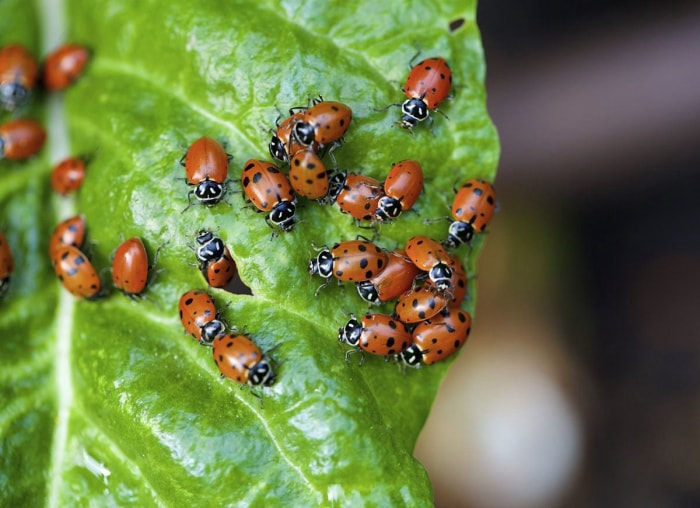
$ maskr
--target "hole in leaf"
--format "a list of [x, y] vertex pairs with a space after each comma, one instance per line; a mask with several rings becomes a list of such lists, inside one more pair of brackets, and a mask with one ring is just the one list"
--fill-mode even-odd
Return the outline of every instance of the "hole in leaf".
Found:
[[465, 22], [465, 18], [457, 18], [449, 23], [449, 29], [450, 33], [454, 32], [463, 26]]

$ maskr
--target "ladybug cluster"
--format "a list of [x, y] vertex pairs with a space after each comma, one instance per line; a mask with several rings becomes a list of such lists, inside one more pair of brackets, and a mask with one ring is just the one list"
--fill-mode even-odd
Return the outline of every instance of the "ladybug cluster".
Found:
[[[308, 272], [326, 279], [315, 291], [316, 296], [333, 280], [354, 283], [359, 296], [370, 305], [395, 304], [392, 315], [368, 312], [358, 319], [354, 314], [338, 332], [339, 341], [353, 347], [345, 353], [346, 360], [354, 353], [380, 355], [411, 367], [434, 363], [448, 357], [466, 343], [472, 319], [461, 307], [467, 293], [467, 275], [460, 260], [451, 250], [469, 243], [475, 233], [483, 232], [495, 210], [495, 193], [491, 183], [473, 178], [456, 190], [447, 237], [440, 242], [425, 236], [415, 236], [393, 251], [362, 237], [318, 249], [318, 254], [308, 261]], [[309, 100], [306, 106], [293, 107], [286, 118], [277, 118], [267, 150], [275, 162], [249, 158], [241, 167], [240, 187], [247, 206], [264, 215], [273, 237], [290, 232], [301, 222], [297, 217], [297, 199], [311, 200], [350, 215], [358, 226], [367, 221], [377, 235], [379, 224], [391, 224], [414, 206], [423, 192], [424, 174], [419, 160], [405, 159], [393, 164], [383, 181], [338, 168], [333, 153], [342, 147], [354, 114], [348, 105], [318, 97]], [[177, 310], [185, 333], [210, 349], [221, 376], [251, 388], [272, 385], [276, 379], [271, 360], [250, 337], [227, 325], [209, 292], [193, 288], [182, 294]], [[79, 299], [94, 300], [107, 294], [87, 253], [86, 223], [81, 214], [59, 223], [50, 239], [49, 258], [62, 285]], [[194, 205], [214, 207], [230, 194], [229, 166], [233, 158], [219, 141], [205, 135], [192, 142], [179, 162], [184, 167], [187, 203], [182, 213]], [[388, 106], [401, 107], [400, 126], [410, 131], [436, 111], [450, 93], [452, 75], [446, 60], [435, 56], [412, 66], [404, 87], [405, 102]], [[117, 247], [112, 256], [112, 284], [132, 300], [142, 297], [153, 278], [159, 247], [151, 265], [143, 240], [134, 236]], [[35, 85], [37, 68], [29, 53], [15, 45], [4, 48], [0, 54], [0, 104], [12, 112], [21, 108]], [[229, 247], [214, 232], [201, 229], [192, 240], [194, 263], [209, 288], [229, 288], [238, 271]], [[67, 45], [45, 62], [43, 80], [48, 90], [62, 89], [77, 79], [87, 61], [88, 51], [78, 46]], [[40, 126], [23, 129], [34, 132], [22, 134], [19, 125], [7, 131], [0, 128], [0, 155], [10, 159], [26, 158], [41, 149], [45, 135]], [[79, 189], [85, 177], [90, 156], [74, 156], [57, 163], [50, 176], [54, 191], [65, 196]], [[0, 231], [0, 291], [6, 288], [13, 269], [12, 256], [5, 237]], [[329, 158], [333, 166], [329, 172], [323, 158]]]
[[[21, 161], [36, 155], [42, 148], [46, 140], [46, 131], [40, 123], [32, 119], [19, 117], [38, 91], [55, 92], [65, 89], [80, 77], [89, 59], [89, 52], [85, 47], [71, 43], [63, 45], [46, 57], [41, 66], [30, 50], [20, 44], [8, 44], [0, 47], [0, 109], [9, 112], [13, 118], [0, 123], [0, 160]], [[80, 281], [67, 281], [67, 287], [71, 292], [90, 298], [99, 292], [99, 279], [87, 257], [78, 249], [83, 242], [84, 222], [81, 231], [70, 231], [60, 225], [51, 241], [50, 251], [53, 265], [61, 277], [78, 270], [81, 274]], [[83, 179], [74, 163], [67, 163], [51, 177], [54, 189], [64, 193], [79, 186]], [[6, 292], [14, 268], [12, 254], [4, 233], [0, 232], [0, 293]], [[80, 229], [77, 218], [69, 226]]]
[[[16, 115], [26, 107], [38, 85], [48, 92], [63, 90], [72, 84], [82, 73], [89, 59], [89, 52], [85, 47], [75, 44], [65, 44], [46, 57], [40, 70], [36, 57], [21, 44], [8, 44], [0, 48], [0, 108]], [[24, 160], [38, 153], [44, 145], [46, 138], [46, 131], [40, 123], [32, 119], [24, 118], [15, 118], [0, 124], [0, 159], [17, 160]]]
[[[205, 291], [194, 289], [184, 293], [179, 300], [179, 316], [186, 333], [190, 335], [202, 345], [212, 347], [213, 358], [223, 377], [227, 377], [245, 386], [269, 386], [274, 383], [275, 377], [270, 360], [266, 357], [249, 337], [234, 331], [227, 332], [227, 326], [221, 318], [212, 297]], [[258, 396], [251, 388], [251, 393]]]

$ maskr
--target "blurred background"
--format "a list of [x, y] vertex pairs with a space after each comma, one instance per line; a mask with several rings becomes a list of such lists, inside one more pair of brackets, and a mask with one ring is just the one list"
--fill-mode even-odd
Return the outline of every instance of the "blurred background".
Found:
[[501, 208], [494, 221], [478, 269], [478, 304], [471, 339], [450, 371], [415, 451], [433, 479], [437, 507], [509, 508], [584, 507], [700, 507], [700, 327], [692, 315], [700, 310], [700, 96], [700, 2], [662, 0], [480, 0], [478, 18], [486, 54], [489, 110], [501, 136], [502, 158], [496, 184]]

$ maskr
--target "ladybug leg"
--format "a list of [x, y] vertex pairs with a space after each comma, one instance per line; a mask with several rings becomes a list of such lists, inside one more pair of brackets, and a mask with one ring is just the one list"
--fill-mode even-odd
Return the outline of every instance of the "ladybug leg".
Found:
[[192, 205], [191, 196], [194, 192], [194, 190], [190, 190], [187, 195], [188, 204], [187, 205], [182, 211], [181, 213], [183, 213], [189, 209]]
[[[150, 267], [149, 265], [149, 270], [151, 270], [155, 268], [157, 263], [158, 257], [162, 248], [166, 246], [169, 242], [165, 241], [158, 247], [154, 255], [153, 261], [151, 265]], [[188, 247], [192, 248], [192, 245]]]
[[420, 55], [422, 51], [416, 42], [415, 46], [416, 48], [416, 53], [413, 55], [409, 61], [409, 70], [413, 68], [415, 59]]
[[346, 363], [350, 363], [350, 355], [354, 354], [355, 353], [360, 353], [360, 360], [358, 364], [358, 366], [362, 366], [364, 363], [365, 357], [364, 352], [359, 348], [357, 347], [346, 351], [345, 355], [345, 359]]
[[392, 107], [402, 107], [402, 104], [400, 103], [393, 103], [395, 104], [390, 104], [382, 108], [373, 108], [375, 112], [382, 112], [387, 110]]
[[453, 222], [451, 218], [447, 216], [443, 216], [443, 217], [431, 219], [429, 218], [422, 221], [424, 225], [427, 225], [436, 223], [444, 221], [451, 222]]
[[328, 286], [330, 282], [330, 279], [326, 279], [326, 281], [316, 289], [315, 293], [314, 294], [317, 298], [321, 290]]
[[[449, 121], [449, 118], [445, 113], [440, 110], [436, 108], [432, 111], [439, 113], [444, 118]], [[432, 124], [432, 117], [430, 120]]]
[[180, 165], [184, 167], [186, 164], [187, 151], [181, 158], [179, 161]]
[[341, 137], [340, 139], [333, 142], [329, 147], [327, 153], [333, 164], [333, 171], [337, 171], [338, 169], [338, 165], [335, 157], [333, 153], [334, 150], [338, 148], [342, 145], [343, 138]]

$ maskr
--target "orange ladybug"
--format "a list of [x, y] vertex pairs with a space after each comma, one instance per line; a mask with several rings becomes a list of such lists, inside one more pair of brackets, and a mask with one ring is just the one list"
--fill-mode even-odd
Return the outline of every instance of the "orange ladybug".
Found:
[[82, 74], [90, 58], [90, 53], [87, 48], [78, 44], [68, 43], [63, 45], [47, 56], [44, 62], [42, 72], [43, 83], [46, 89], [52, 91], [57, 91], [65, 89], [74, 83]]
[[42, 148], [46, 139], [46, 132], [42, 125], [34, 120], [26, 119], [17, 119], [6, 122], [0, 125], [0, 160], [4, 158], [11, 160], [22, 160], [36, 155]]
[[38, 75], [38, 67], [36, 59], [30, 51], [20, 44], [8, 44], [0, 49], [0, 106], [9, 111], [13, 111], [27, 102], [32, 91], [35, 87]]
[[81, 186], [85, 177], [86, 171], [86, 162], [84, 158], [80, 157], [70, 157], [63, 160], [54, 166], [51, 175], [51, 184], [54, 190], [61, 195], [65, 195], [77, 191]]

